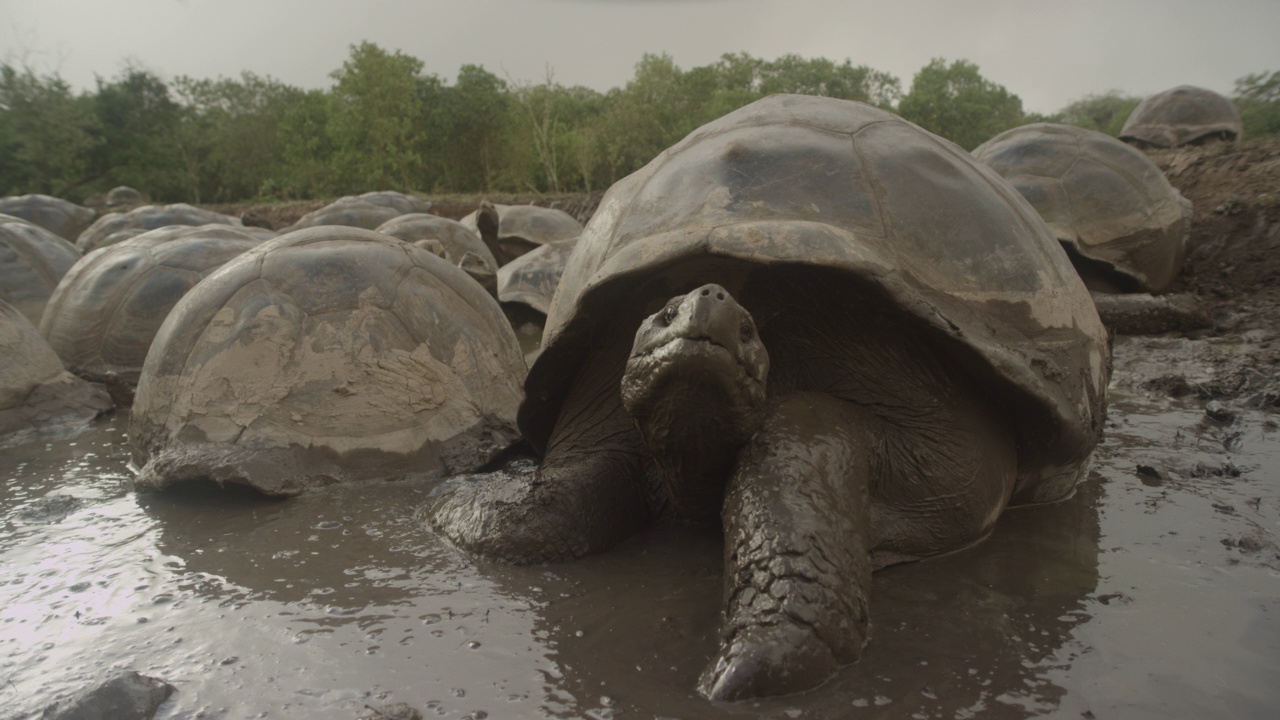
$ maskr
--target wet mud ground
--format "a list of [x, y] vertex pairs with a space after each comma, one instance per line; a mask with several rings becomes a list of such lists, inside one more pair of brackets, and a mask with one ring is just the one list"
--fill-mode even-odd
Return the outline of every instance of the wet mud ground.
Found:
[[768, 718], [1275, 717], [1280, 699], [1280, 417], [1251, 395], [1212, 401], [1193, 394], [1170, 397], [1168, 377], [1196, 378], [1218, 366], [1189, 352], [1182, 366], [1170, 352], [1153, 372], [1151, 339], [1119, 339], [1107, 435], [1087, 480], [1067, 502], [1008, 511], [988, 540], [961, 553], [880, 572], [873, 581], [872, 638], [863, 659], [814, 692], [758, 702], [713, 705], [693, 694], [696, 677], [715, 648], [720, 595], [720, 541], [715, 532], [676, 526], [655, 528], [610, 553], [571, 563], [522, 568], [473, 561], [422, 530], [415, 513], [432, 489], [429, 485], [398, 483], [344, 487], [284, 502], [215, 489], [177, 494], [136, 494], [130, 489], [124, 416], [108, 417], [77, 436], [36, 440], [0, 449], [4, 469], [0, 500], [0, 717], [37, 718], [44, 707], [127, 667], [167, 680], [178, 688], [157, 718], [353, 718], [365, 707], [405, 701], [429, 718]]
[[1179, 718], [1273, 718], [1280, 715], [1280, 207], [1280, 144], [1167, 152], [1154, 158], [1198, 208], [1188, 264], [1176, 288], [1205, 304], [1214, 326], [1182, 336], [1116, 339], [1107, 434], [1078, 493], [1062, 503], [1008, 511], [987, 540], [961, 553], [878, 572], [873, 581], [871, 640], [861, 661], [813, 692], [757, 702], [711, 705], [692, 691], [716, 645], [721, 579], [721, 541], [715, 532], [679, 526], [656, 527], [608, 553], [576, 562], [524, 568], [477, 562], [446, 546], [422, 528], [416, 514], [433, 488], [411, 482], [343, 487], [283, 502], [222, 490], [138, 496], [130, 488], [124, 414], [102, 419], [81, 433], [0, 446], [0, 718], [38, 718], [45, 707], [127, 668], [167, 680], [178, 690], [159, 710], [158, 718], [354, 718], [363, 709], [404, 701], [430, 718]]

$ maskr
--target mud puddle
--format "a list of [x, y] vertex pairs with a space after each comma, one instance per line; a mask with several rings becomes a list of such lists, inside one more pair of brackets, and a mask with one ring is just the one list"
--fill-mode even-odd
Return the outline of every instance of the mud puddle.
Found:
[[342, 488], [280, 503], [223, 491], [138, 496], [129, 490], [124, 418], [107, 419], [74, 438], [0, 448], [0, 717], [35, 718], [48, 703], [97, 683], [113, 669], [131, 668], [167, 680], [179, 689], [157, 714], [162, 718], [353, 718], [365, 707], [405, 701], [429, 718], [769, 718], [1272, 717], [1280, 704], [1280, 430], [1275, 414], [1225, 403], [1206, 416], [1204, 403], [1118, 389], [1112, 396], [1108, 436], [1081, 491], [1062, 504], [1009, 511], [987, 542], [959, 554], [880, 572], [873, 583], [872, 639], [862, 660], [813, 693], [752, 703], [713, 706], [692, 693], [698, 675], [715, 648], [720, 588], [720, 543], [715, 533], [680, 527], [657, 528], [605, 555], [565, 564], [520, 569], [471, 561], [421, 530], [413, 515], [431, 487], [401, 483]]

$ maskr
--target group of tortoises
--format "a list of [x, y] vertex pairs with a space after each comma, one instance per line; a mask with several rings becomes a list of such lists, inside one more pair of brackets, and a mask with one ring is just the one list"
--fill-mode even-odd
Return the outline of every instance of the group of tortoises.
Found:
[[[1102, 432], [1109, 367], [1109, 341], [1089, 291], [1162, 290], [1173, 280], [1185, 251], [1190, 207], [1140, 151], [1096, 133], [1047, 123], [1017, 128], [969, 153], [885, 111], [847, 100], [775, 94], [699, 128], [608, 191], [586, 229], [555, 210], [486, 204], [460, 223], [431, 215], [423, 202], [382, 192], [341, 200], [265, 241], [235, 219], [191, 221], [116, 242], [105, 238], [149, 227], [146, 221], [100, 220], [79, 235], [99, 247], [63, 270], [38, 326], [70, 367], [83, 375], [136, 384], [129, 434], [141, 488], [212, 479], [287, 496], [335, 482], [417, 476], [448, 477], [422, 515], [433, 530], [470, 553], [517, 563], [557, 560], [604, 550], [649, 524], [671, 516], [722, 523], [725, 536], [724, 614], [720, 646], [698, 685], [707, 698], [729, 700], [809, 689], [858, 656], [867, 638], [870, 575], [879, 568], [955, 550], [984, 538], [1007, 505], [1061, 500], [1073, 491]], [[541, 459], [491, 472], [522, 441]], [[522, 346], [515, 329], [528, 326], [539, 342]], [[66, 380], [44, 356], [45, 382]], [[31, 334], [2, 303], [0, 317]], [[196, 209], [169, 205], [170, 218]]]

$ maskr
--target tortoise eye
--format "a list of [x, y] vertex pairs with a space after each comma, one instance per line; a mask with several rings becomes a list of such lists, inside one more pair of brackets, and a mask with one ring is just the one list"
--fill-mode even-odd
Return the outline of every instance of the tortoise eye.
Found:
[[740, 338], [742, 342], [747, 342], [751, 340], [754, 335], [754, 329], [753, 324], [749, 318], [744, 317], [741, 322], [740, 329]]
[[678, 306], [673, 304], [666, 307], [662, 312], [661, 318], [664, 325], [669, 325], [674, 321], [678, 314]]

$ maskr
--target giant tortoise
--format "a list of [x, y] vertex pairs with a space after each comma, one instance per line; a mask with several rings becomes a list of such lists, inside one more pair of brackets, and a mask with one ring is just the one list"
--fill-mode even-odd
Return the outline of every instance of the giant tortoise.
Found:
[[25, 315], [34, 326], [40, 322], [45, 307], [58, 282], [82, 256], [73, 244], [43, 227], [13, 216], [0, 214], [0, 297]]
[[109, 395], [101, 386], [89, 383], [69, 373], [29, 320], [14, 307], [0, 299], [0, 387], [0, 443], [6, 442], [13, 434], [27, 434], [85, 422], [111, 410], [113, 406]]
[[84, 253], [113, 244], [152, 230], [172, 225], [184, 225], [195, 226], [213, 224], [243, 226], [239, 218], [192, 206], [184, 202], [161, 206], [145, 205], [123, 213], [109, 213], [100, 217], [79, 235], [75, 244]]
[[497, 296], [497, 263], [491, 252], [476, 232], [454, 220], [423, 212], [415, 212], [395, 216], [375, 228], [377, 232], [400, 239], [423, 248], [461, 267], [492, 295]]
[[1243, 125], [1238, 112], [1230, 100], [1207, 89], [1183, 85], [1147, 97], [1132, 111], [1121, 130], [1118, 138], [1141, 147], [1169, 148], [1189, 144], [1199, 144], [1212, 140], [1235, 140], [1243, 137]]
[[517, 438], [515, 420], [525, 368], [515, 338], [495, 300], [459, 268], [425, 250], [372, 231], [330, 225], [294, 232], [266, 242], [231, 260], [190, 290], [174, 307], [156, 335], [137, 384], [129, 434], [140, 488], [158, 488], [203, 479], [249, 486], [269, 495], [287, 496], [333, 482], [447, 474], [478, 469]]
[[1108, 373], [1108, 340], [1085, 288], [1044, 223], [1012, 187], [957, 146], [873, 106], [828, 98], [775, 94], [701, 127], [609, 190], [569, 260], [548, 317], [544, 349], [529, 373], [518, 421], [526, 438], [543, 457], [537, 470], [472, 476], [449, 482], [427, 510], [428, 523], [461, 548], [507, 561], [538, 562], [599, 552], [635, 532], [670, 508], [687, 517], [721, 518], [725, 536], [725, 594], [721, 647], [698, 685], [706, 697], [724, 700], [810, 689], [859, 656], [866, 637], [871, 570], [961, 548], [985, 537], [1006, 505], [1057, 500], [1071, 494], [1101, 433]]
[[513, 205], [493, 204], [486, 201], [474, 212], [462, 218], [459, 222], [478, 233], [492, 252], [501, 267], [521, 255], [550, 242], [575, 238], [582, 232], [582, 225], [573, 217], [561, 210], [530, 205]]
[[58, 198], [41, 194], [28, 194], [0, 198], [0, 213], [23, 219], [50, 231], [68, 241], [74, 243], [80, 233], [92, 223], [96, 214], [92, 209]]
[[288, 232], [326, 225], [334, 225], [374, 229], [396, 217], [410, 213], [425, 213], [432, 203], [393, 191], [377, 191], [354, 196], [344, 196], [327, 205], [305, 215], [284, 231]]
[[189, 289], [230, 259], [260, 244], [261, 240], [240, 227], [214, 224], [199, 226], [167, 226], [91, 252], [76, 263], [55, 288], [39, 326], [40, 332], [71, 371], [94, 381], [117, 380], [130, 386], [135, 384], [153, 339], [170, 310]]
[[539, 349], [548, 311], [569, 257], [577, 242], [577, 237], [550, 242], [516, 258], [499, 269], [497, 275], [497, 296], [521, 343], [527, 362], [531, 364]]
[[1040, 123], [1015, 128], [994, 137], [974, 150], [972, 155], [1009, 181], [1034, 207], [1066, 250], [1087, 286], [1094, 290], [1159, 292], [1167, 288], [1177, 276], [1185, 256], [1192, 212], [1191, 203], [1169, 184], [1162, 171], [1144, 153], [1105, 134], [1069, 125]]

